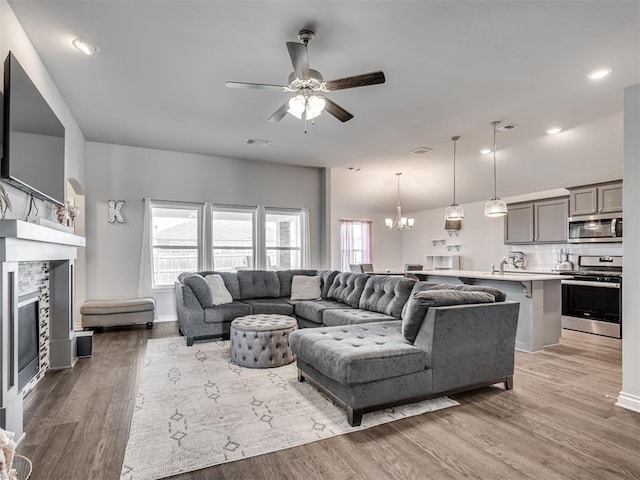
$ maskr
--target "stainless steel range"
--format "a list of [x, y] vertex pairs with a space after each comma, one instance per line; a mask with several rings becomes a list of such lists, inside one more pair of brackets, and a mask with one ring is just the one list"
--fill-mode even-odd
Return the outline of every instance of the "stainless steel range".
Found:
[[622, 256], [602, 256], [584, 255], [579, 257], [578, 270], [563, 272], [563, 275], [570, 275], [574, 278], [562, 280], [562, 328], [577, 330], [621, 339], [622, 326]]

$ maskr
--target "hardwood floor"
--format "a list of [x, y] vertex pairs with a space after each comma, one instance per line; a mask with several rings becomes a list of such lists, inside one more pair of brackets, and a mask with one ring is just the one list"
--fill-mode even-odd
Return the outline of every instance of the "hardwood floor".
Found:
[[[462, 405], [298, 447], [174, 477], [179, 480], [232, 479], [442, 479], [640, 479], [640, 415], [614, 406], [615, 398], [621, 387], [621, 341], [577, 332], [563, 331], [561, 344], [534, 354], [517, 353], [513, 391], [493, 387], [454, 396]], [[74, 369], [50, 372], [25, 399], [25, 430], [27, 434], [18, 451], [34, 462], [33, 480], [118, 480], [125, 450], [136, 393], [138, 377], [147, 339], [178, 335], [176, 323], [161, 323], [150, 329], [135, 327], [95, 332], [93, 358], [80, 360]]]

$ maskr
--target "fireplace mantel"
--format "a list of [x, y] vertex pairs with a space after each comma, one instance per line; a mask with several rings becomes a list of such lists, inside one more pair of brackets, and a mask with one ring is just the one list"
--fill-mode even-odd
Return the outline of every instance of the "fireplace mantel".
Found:
[[54, 260], [76, 258], [76, 248], [85, 246], [85, 238], [73, 234], [20, 220], [2, 219], [0, 223], [0, 261], [4, 262], [25, 261]]
[[18, 440], [23, 436], [23, 409], [22, 392], [18, 391], [18, 358], [17, 345], [18, 334], [17, 327], [18, 293], [17, 278], [18, 262], [47, 261], [50, 266], [50, 319], [49, 330], [50, 368], [68, 368], [73, 366], [76, 360], [76, 340], [73, 328], [73, 301], [74, 261], [77, 257], [77, 247], [85, 247], [85, 238], [52, 228], [19, 220], [5, 220], [0, 220], [0, 402], [0, 427], [15, 432]]

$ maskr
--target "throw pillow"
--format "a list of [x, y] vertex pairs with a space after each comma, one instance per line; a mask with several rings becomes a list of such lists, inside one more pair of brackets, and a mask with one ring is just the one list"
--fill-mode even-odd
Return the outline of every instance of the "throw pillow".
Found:
[[317, 276], [294, 275], [292, 279], [290, 300], [317, 300], [321, 298], [321, 278]]
[[454, 290], [427, 290], [412, 294], [407, 304], [402, 320], [402, 333], [405, 339], [413, 344], [424, 319], [430, 307], [447, 306], [467, 304], [488, 303], [493, 303], [495, 300], [493, 295], [485, 292], [474, 292]]
[[190, 287], [199, 302], [203, 308], [207, 308], [213, 306], [213, 299], [211, 289], [207, 281], [200, 275], [195, 273], [182, 278], [182, 282]]
[[225, 284], [223, 279], [220, 275], [216, 274], [206, 275], [205, 279], [209, 285], [212, 293], [213, 300], [212, 302], [214, 306], [223, 304], [232, 303], [233, 299]]

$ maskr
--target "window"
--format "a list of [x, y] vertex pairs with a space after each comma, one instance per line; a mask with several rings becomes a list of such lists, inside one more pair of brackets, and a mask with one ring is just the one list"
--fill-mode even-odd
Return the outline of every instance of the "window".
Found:
[[197, 271], [200, 263], [199, 247], [201, 207], [190, 205], [156, 203], [151, 206], [152, 218], [152, 238], [154, 282], [154, 286], [164, 286], [171, 285], [176, 281], [179, 274], [186, 271]]
[[273, 270], [306, 268], [308, 263], [308, 211], [304, 209], [276, 209], [261, 207], [218, 206], [207, 203], [184, 203], [150, 200], [151, 227], [151, 240], [143, 257], [148, 258], [150, 245], [153, 268], [153, 288], [172, 286], [180, 273], [210, 270], [234, 272], [243, 269], [262, 269]]
[[212, 213], [212, 247], [213, 269], [217, 271], [236, 271], [240, 269], [254, 269], [256, 264], [255, 224], [256, 208], [228, 207], [213, 206]]
[[265, 235], [266, 257], [266, 270], [299, 269], [307, 266], [303, 258], [303, 212], [300, 210], [279, 210], [266, 208], [265, 211]]
[[373, 263], [371, 248], [372, 243], [371, 239], [372, 221], [340, 220], [341, 250], [341, 271], [349, 271], [351, 264]]

